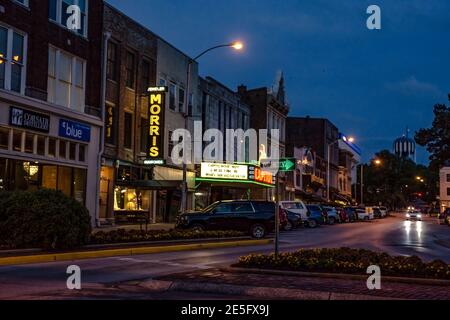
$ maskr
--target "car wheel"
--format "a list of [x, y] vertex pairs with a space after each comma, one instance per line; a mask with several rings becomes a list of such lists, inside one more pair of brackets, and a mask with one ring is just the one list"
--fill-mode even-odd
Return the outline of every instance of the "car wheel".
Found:
[[294, 226], [292, 222], [288, 220], [285, 225], [284, 228], [285, 231], [292, 231], [294, 228]]
[[365, 217], [364, 219], [365, 221], [369, 221], [371, 219], [369, 217]]
[[256, 224], [251, 227], [250, 233], [253, 238], [260, 239], [264, 238], [266, 234], [266, 228], [261, 224]]
[[205, 227], [203, 225], [199, 224], [193, 224], [190, 228], [191, 231], [196, 233], [200, 233], [205, 231]]
[[336, 223], [336, 219], [334, 217], [330, 217], [328, 223], [329, 221], [329, 225], [334, 225]]
[[316, 228], [318, 224], [317, 224], [316, 220], [312, 219], [310, 220], [308, 220], [308, 227], [311, 228]]

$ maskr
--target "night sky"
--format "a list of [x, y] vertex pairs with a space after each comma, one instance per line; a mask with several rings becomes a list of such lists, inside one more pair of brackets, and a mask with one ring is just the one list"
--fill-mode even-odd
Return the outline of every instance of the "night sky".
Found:
[[[250, 87], [273, 86], [277, 72], [282, 70], [285, 74], [287, 94], [291, 109], [291, 116], [305, 116], [329, 118], [344, 134], [356, 136], [357, 143], [363, 150], [365, 160], [370, 159], [374, 153], [382, 149], [392, 149], [393, 140], [405, 133], [407, 125], [411, 130], [411, 135], [420, 128], [430, 126], [433, 118], [432, 109], [434, 103], [448, 103], [447, 95], [450, 91], [450, 1], [444, 0], [347, 1], [343, 0], [176, 0], [109, 0], [107, 1], [177, 47], [192, 56], [213, 45], [230, 42], [236, 39], [243, 40], [247, 46], [242, 54], [226, 49], [213, 52], [200, 60], [200, 71], [202, 76], [211, 75], [234, 90], [240, 83]], [[380, 5], [382, 12], [382, 30], [367, 30], [367, 7], [372, 4]], [[417, 156], [420, 163], [427, 163], [428, 155], [422, 148]]]

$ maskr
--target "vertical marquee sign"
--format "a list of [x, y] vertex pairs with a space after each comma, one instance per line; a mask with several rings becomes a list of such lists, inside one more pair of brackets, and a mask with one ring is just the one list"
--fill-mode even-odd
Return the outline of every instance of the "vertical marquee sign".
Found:
[[167, 87], [152, 87], [148, 88], [149, 96], [148, 131], [148, 137], [147, 158], [143, 163], [150, 165], [164, 164], [164, 132], [165, 100], [168, 89]]

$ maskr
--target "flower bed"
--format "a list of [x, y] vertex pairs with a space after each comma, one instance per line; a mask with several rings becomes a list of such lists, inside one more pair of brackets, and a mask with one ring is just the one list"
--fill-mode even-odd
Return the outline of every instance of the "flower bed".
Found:
[[213, 231], [197, 232], [180, 230], [160, 231], [150, 231], [128, 230], [120, 229], [115, 231], [105, 232], [101, 231], [91, 235], [90, 244], [103, 244], [128, 243], [154, 241], [186, 240], [202, 239], [215, 238], [220, 239], [245, 236], [245, 233], [234, 231]]
[[383, 275], [388, 276], [392, 276], [441, 279], [450, 279], [450, 265], [438, 260], [428, 263], [423, 262], [418, 256], [406, 257], [395, 257], [385, 253], [377, 253], [372, 251], [344, 248], [339, 249], [327, 249], [301, 250], [291, 253], [284, 253], [279, 255], [278, 259], [273, 255], [250, 255], [241, 257], [236, 267], [292, 271], [309, 272], [318, 272], [366, 275], [367, 268], [372, 265], [376, 265], [380, 267]]

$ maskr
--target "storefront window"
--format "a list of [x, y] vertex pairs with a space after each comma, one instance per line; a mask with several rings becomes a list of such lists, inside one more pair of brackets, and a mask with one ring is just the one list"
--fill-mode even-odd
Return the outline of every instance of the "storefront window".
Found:
[[114, 209], [117, 211], [125, 210], [123, 211], [148, 211], [150, 204], [150, 191], [145, 191], [133, 189], [130, 189], [122, 187], [117, 187], [115, 190], [115, 194]]
[[56, 190], [57, 186], [57, 167], [55, 166], [43, 166], [42, 169], [42, 187], [48, 189]]
[[86, 170], [76, 168], [75, 170], [74, 168], [74, 198], [78, 201], [83, 204], [85, 203], [85, 198], [86, 178]]
[[9, 131], [11, 131], [7, 128], [0, 128], [0, 149], [6, 149], [6, 151], [9, 147]]
[[22, 133], [23, 132], [14, 130], [13, 135], [13, 150], [17, 152], [21, 152], [22, 150]]
[[0, 191], [2, 191], [6, 189], [6, 184], [7, 166], [7, 160], [5, 159], [0, 159]]
[[58, 174], [58, 189], [68, 196], [71, 196], [72, 173], [72, 169], [67, 167], [59, 167]]

